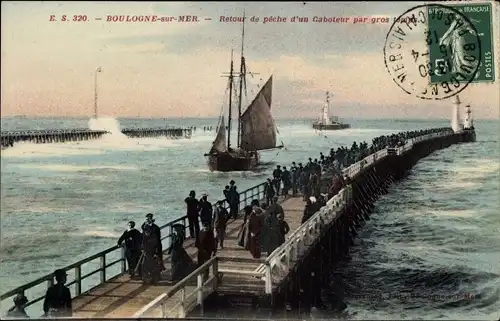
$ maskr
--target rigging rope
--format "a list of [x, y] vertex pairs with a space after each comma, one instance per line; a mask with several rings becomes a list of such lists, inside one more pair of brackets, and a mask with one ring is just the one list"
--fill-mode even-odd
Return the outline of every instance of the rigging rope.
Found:
[[[216, 129], [218, 133], [219, 126], [221, 125], [222, 116], [224, 112], [224, 109], [225, 99], [223, 99], [220, 110], [219, 117]], [[229, 89], [229, 81], [228, 84], [224, 92], [224, 96], [223, 97], [225, 98]]]

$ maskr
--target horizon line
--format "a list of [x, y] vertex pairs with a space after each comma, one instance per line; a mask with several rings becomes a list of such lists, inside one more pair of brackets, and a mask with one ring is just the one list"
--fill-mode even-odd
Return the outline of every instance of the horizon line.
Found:
[[[188, 120], [203, 119], [218, 119], [220, 116], [194, 117], [196, 116], [184, 117], [178, 116], [174, 117], [170, 116], [161, 117], [153, 116], [148, 117], [132, 116], [102, 116], [101, 118], [105, 118], [124, 119], [128, 120], [132, 119], [145, 120], [165, 120], [172, 119], [179, 120], [184, 119]], [[92, 116], [39, 116], [17, 115], [13, 115], [11, 116], [0, 116], [0, 120], [17, 118], [26, 119], [92, 119]], [[413, 117], [383, 118], [371, 117], [338, 117], [342, 119], [359, 120], [387, 120], [391, 121], [404, 120], [450, 120], [447, 118], [439, 118], [429, 117], [427, 118]], [[282, 117], [274, 117], [275, 120], [316, 120], [318, 117], [296, 117], [292, 118]], [[473, 118], [475, 120], [500, 120], [500, 118]]]

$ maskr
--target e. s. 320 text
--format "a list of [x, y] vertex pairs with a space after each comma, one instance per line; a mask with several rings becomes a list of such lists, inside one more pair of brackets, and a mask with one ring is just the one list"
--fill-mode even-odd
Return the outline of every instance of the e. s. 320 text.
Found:
[[50, 15], [49, 20], [50, 21], [61, 21], [84, 22], [88, 21], [88, 19], [87, 15], [74, 15], [70, 16], [66, 15], [62, 15], [59, 19], [55, 16], [57, 15]]

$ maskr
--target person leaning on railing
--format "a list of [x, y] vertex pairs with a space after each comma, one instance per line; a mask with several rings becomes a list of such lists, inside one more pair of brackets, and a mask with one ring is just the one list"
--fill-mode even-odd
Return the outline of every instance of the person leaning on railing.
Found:
[[25, 307], [28, 302], [28, 299], [23, 294], [19, 294], [14, 297], [13, 302], [14, 300], [14, 307], [10, 308], [5, 316], [10, 319], [12, 318], [14, 319], [18, 318], [23, 319], [29, 318], [25, 310]]

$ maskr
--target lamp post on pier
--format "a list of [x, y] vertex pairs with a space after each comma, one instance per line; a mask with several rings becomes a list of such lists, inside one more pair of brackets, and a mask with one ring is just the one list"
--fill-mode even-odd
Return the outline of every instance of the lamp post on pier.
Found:
[[98, 97], [97, 90], [97, 77], [98, 73], [102, 72], [102, 68], [100, 67], [98, 67], [95, 72], [94, 75], [95, 76], [94, 83], [94, 91], [95, 95], [94, 100], [94, 117], [96, 120], [98, 116], [98, 112], [97, 97]]

